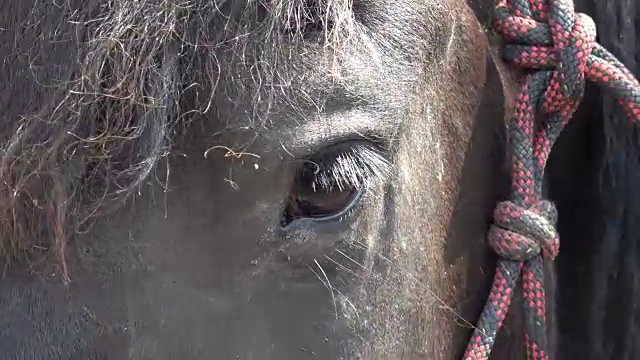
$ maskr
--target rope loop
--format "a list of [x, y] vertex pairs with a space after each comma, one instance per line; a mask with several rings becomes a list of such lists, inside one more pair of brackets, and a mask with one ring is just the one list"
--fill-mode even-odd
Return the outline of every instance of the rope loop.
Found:
[[547, 88], [541, 104], [541, 110], [547, 114], [574, 108], [581, 98], [584, 91], [587, 62], [596, 43], [596, 27], [592, 18], [582, 13], [574, 14], [573, 3], [565, 1], [554, 1], [549, 4], [536, 0], [508, 2], [504, 0], [498, 4], [494, 28], [504, 38], [510, 40], [510, 44], [503, 48], [503, 57], [506, 62], [528, 69], [547, 70]]
[[488, 234], [488, 244], [499, 256], [505, 259], [515, 261], [526, 261], [540, 254], [550, 259], [554, 259], [558, 255], [559, 245], [559, 237], [555, 228], [557, 220], [557, 211], [553, 203], [546, 201], [538, 201], [530, 208], [525, 208], [511, 201], [505, 201], [498, 204], [494, 213], [494, 222]]

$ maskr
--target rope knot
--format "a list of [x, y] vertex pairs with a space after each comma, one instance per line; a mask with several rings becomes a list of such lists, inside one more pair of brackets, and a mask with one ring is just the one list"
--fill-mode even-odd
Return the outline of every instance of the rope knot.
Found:
[[510, 201], [506, 201], [498, 204], [494, 212], [494, 222], [488, 234], [488, 242], [491, 248], [502, 258], [515, 261], [526, 261], [542, 253], [546, 258], [555, 259], [559, 249], [559, 238], [555, 228], [557, 220], [557, 211], [554, 205], [548, 201], [538, 201], [529, 209]]
[[550, 113], [575, 108], [583, 95], [588, 59], [595, 45], [596, 35], [596, 27], [594, 21], [586, 14], [575, 14], [572, 1], [555, 1], [547, 2], [536, 0], [499, 0], [494, 27], [510, 44], [504, 47], [503, 54], [505, 61], [524, 68], [546, 70], [547, 89], [540, 104], [544, 112]]

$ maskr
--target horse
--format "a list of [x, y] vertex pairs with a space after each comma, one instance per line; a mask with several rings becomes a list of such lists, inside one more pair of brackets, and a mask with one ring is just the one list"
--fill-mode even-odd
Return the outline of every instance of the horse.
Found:
[[[486, 241], [496, 205], [509, 197], [511, 184], [511, 116], [516, 111], [521, 71], [505, 63], [500, 40], [492, 36], [495, 2], [487, 0], [111, 0], [5, 0], [0, 4], [1, 90], [0, 95], [0, 245], [4, 272], [0, 286], [0, 355], [9, 359], [460, 359], [478, 326], [499, 259]], [[634, 237], [640, 233], [639, 154], [637, 128], [622, 119], [613, 94], [587, 82], [584, 97], [550, 154], [541, 190], [557, 206], [557, 227], [562, 241], [556, 262], [545, 260], [547, 358], [629, 359], [638, 357], [638, 248]], [[591, 16], [598, 30], [598, 41], [637, 77], [640, 52], [636, 36], [640, 5], [626, 0], [576, 0], [576, 10]], [[528, 319], [519, 304], [528, 299], [518, 289], [491, 350], [491, 359], [518, 359], [526, 357], [524, 325]]]

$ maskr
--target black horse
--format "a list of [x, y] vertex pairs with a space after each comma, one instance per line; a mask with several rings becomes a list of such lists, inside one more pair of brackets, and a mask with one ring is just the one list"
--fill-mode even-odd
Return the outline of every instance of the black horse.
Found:
[[[496, 204], [508, 197], [511, 184], [508, 126], [522, 73], [504, 64], [499, 41], [488, 34], [496, 3], [486, 0], [7, 0], [0, 3], [1, 82], [0, 103], [0, 246], [5, 267], [0, 289], [0, 354], [2, 359], [460, 359], [484, 307], [497, 260], [485, 241]], [[640, 354], [638, 330], [638, 235], [640, 231], [640, 150], [637, 129], [621, 117], [612, 94], [588, 82], [581, 106], [553, 148], [543, 190], [557, 206], [561, 249], [547, 280], [549, 352], [558, 359], [636, 359]], [[598, 27], [598, 41], [638, 77], [640, 3], [630, 0], [577, 0], [575, 9], [591, 16]], [[518, 294], [496, 341], [491, 359], [524, 359], [522, 300]]]

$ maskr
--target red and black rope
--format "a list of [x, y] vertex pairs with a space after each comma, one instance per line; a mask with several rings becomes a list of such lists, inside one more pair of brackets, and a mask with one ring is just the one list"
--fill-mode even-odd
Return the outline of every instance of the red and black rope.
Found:
[[465, 360], [488, 359], [498, 332], [505, 318], [518, 282], [521, 280], [525, 320], [525, 343], [528, 359], [547, 359], [543, 260], [554, 260], [559, 250], [559, 239], [556, 230], [557, 213], [553, 203], [542, 199], [542, 179], [549, 153], [555, 141], [576, 110], [583, 95], [585, 79], [606, 87], [615, 94], [618, 104], [632, 123], [640, 122], [640, 83], [615, 57], [597, 43], [595, 24], [589, 16], [575, 13], [572, 0], [498, 0], [494, 28], [504, 39], [503, 57], [506, 62], [532, 71], [524, 78], [522, 87], [516, 99], [514, 112], [508, 125], [512, 165], [512, 189], [509, 200], [499, 204], [494, 213], [494, 224], [488, 234], [488, 244], [500, 257], [488, 299], [464, 355]]

